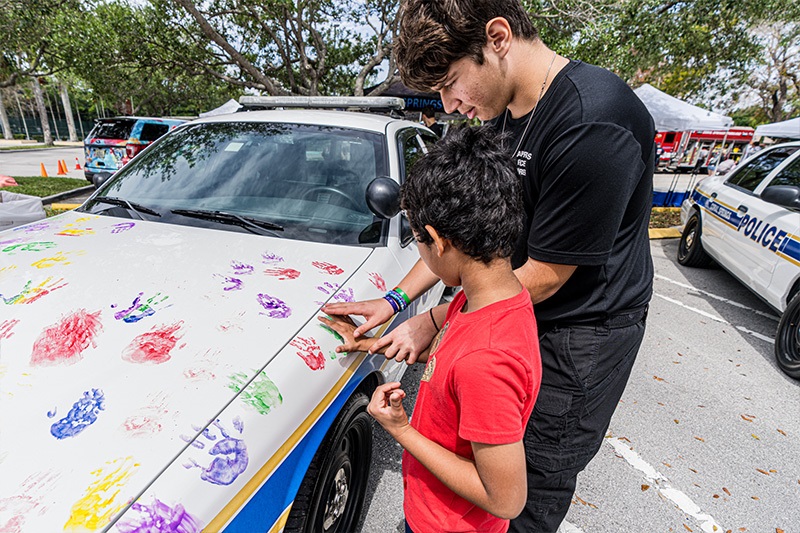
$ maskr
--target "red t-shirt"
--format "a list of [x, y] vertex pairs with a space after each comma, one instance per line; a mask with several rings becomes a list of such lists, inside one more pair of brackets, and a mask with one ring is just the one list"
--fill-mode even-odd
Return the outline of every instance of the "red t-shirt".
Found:
[[[541, 364], [536, 326], [529, 294], [524, 289], [516, 296], [490, 305], [473, 312], [461, 313], [466, 298], [463, 292], [458, 293], [450, 304], [445, 322], [435, 340], [420, 385], [411, 423], [422, 435], [460, 456], [474, 461], [471, 442], [499, 445], [521, 441], [539, 389], [541, 378]], [[510, 521], [497, 518], [451, 491], [410, 454], [403, 452], [404, 504], [405, 517], [414, 533], [455, 532], [506, 532]]]

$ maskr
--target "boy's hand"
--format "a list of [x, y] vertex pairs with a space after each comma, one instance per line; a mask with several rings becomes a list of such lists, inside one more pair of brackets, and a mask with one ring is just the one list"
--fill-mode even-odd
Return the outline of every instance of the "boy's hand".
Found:
[[348, 302], [330, 303], [323, 306], [322, 311], [329, 315], [354, 315], [363, 316], [367, 321], [360, 326], [356, 327], [353, 333], [353, 338], [358, 338], [368, 331], [388, 321], [394, 314], [391, 305], [383, 298], [356, 302]]
[[410, 428], [408, 418], [402, 403], [406, 393], [400, 388], [401, 384], [398, 382], [390, 382], [377, 387], [367, 408], [368, 413], [391, 435], [397, 440]]
[[370, 337], [362, 337], [355, 340], [354, 333], [357, 327], [353, 320], [348, 316], [335, 316], [331, 317], [323, 316], [319, 316], [318, 320], [336, 332], [342, 337], [344, 343], [334, 349], [338, 353], [362, 351], [368, 352], [377, 339]]
[[388, 334], [376, 340], [371, 349], [374, 352], [384, 353], [387, 359], [394, 359], [399, 362], [404, 361], [409, 365], [414, 364], [419, 360], [424, 363], [426, 358], [420, 359], [421, 354], [426, 352], [437, 332], [433, 326], [427, 312], [410, 318], [398, 326]]

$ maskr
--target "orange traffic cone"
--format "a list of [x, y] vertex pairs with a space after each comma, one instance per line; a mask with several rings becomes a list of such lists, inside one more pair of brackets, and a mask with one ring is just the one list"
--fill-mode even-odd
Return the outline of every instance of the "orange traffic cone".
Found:
[[57, 175], [66, 175], [67, 173], [66, 169], [64, 167], [64, 163], [61, 159], [58, 162], [58, 170]]
[[40, 163], [40, 171], [41, 177], [48, 177], [48, 176], [47, 172], [43, 163]]
[[79, 162], [79, 158], [77, 157], [76, 156], [75, 161], [76, 159], [75, 170], [80, 170], [82, 169], [80, 164]]

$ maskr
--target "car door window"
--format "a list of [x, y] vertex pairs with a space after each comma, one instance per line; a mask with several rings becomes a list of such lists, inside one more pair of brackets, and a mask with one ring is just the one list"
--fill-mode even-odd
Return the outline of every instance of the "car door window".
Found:
[[800, 158], [797, 158], [777, 174], [769, 183], [770, 186], [781, 185], [800, 186]]
[[143, 142], [151, 142], [156, 140], [160, 137], [168, 132], [169, 126], [165, 124], [145, 123], [143, 125], [139, 140]]
[[741, 168], [725, 183], [752, 193], [769, 173], [797, 150], [796, 146], [768, 151], [759, 155], [753, 160], [748, 162]]
[[409, 128], [402, 131], [398, 135], [398, 143], [401, 153], [401, 160], [402, 164], [401, 175], [401, 182], [405, 181], [405, 177], [418, 158], [426, 152], [418, 137], [419, 137], [417, 130], [413, 128]]

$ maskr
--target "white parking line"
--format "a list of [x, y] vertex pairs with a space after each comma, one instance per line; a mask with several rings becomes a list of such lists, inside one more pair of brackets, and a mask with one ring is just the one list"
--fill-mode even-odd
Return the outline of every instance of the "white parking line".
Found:
[[679, 509], [699, 522], [702, 530], [708, 533], [712, 533], [726, 531], [709, 515], [701, 512], [701, 508], [690, 499], [685, 493], [671, 486], [668, 479], [645, 461], [631, 448], [629, 444], [618, 438], [608, 438], [607, 440], [614, 449], [617, 455], [623, 458], [633, 467], [643, 473], [646, 479], [666, 498], [674, 503]]
[[774, 340], [771, 338], [738, 325], [734, 325], [720, 317], [699, 309], [692, 307], [672, 298], [656, 293], [654, 295], [664, 300], [701, 315], [709, 319], [720, 323], [734, 326], [737, 330], [774, 345]]
[[559, 527], [556, 533], [584, 533], [582, 529], [564, 520]]
[[696, 288], [692, 286], [672, 279], [662, 275], [656, 274], [653, 278], [662, 280], [686, 289], [703, 295], [728, 304], [738, 308], [750, 311], [756, 314], [775, 321], [779, 321], [779, 317], [769, 313], [754, 309], [743, 304], [703, 290]]

